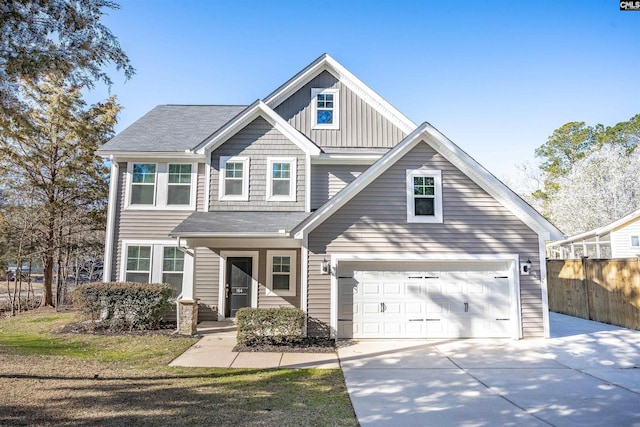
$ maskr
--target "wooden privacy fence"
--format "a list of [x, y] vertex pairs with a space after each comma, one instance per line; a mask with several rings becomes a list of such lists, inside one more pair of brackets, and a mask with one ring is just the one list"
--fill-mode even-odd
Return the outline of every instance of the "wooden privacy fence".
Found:
[[547, 260], [547, 272], [549, 307], [550, 311], [629, 328], [640, 330], [640, 266], [638, 258], [626, 259]]

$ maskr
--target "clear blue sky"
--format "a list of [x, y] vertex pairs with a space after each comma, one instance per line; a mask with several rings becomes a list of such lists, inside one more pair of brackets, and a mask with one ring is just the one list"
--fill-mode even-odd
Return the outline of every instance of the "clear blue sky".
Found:
[[[248, 104], [268, 94], [325, 51], [418, 124], [427, 120], [500, 178], [512, 175], [516, 164], [533, 160], [535, 148], [543, 144], [554, 129], [571, 120], [612, 125], [640, 113], [640, 12], [620, 12], [618, 0], [530, 1], [261, 1], [119, 0], [122, 9], [110, 12], [103, 22], [115, 33], [138, 73], [125, 84], [122, 74], [111, 73], [116, 83], [111, 89], [124, 107], [117, 130], [122, 130], [157, 104]], [[98, 88], [88, 99], [94, 101], [107, 95], [105, 88]]]

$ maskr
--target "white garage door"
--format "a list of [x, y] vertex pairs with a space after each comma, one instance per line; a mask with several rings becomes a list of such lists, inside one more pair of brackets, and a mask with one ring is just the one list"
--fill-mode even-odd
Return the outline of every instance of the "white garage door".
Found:
[[437, 264], [385, 263], [370, 263], [360, 262], [341, 266], [338, 281], [338, 337], [343, 338], [418, 338], [511, 337], [511, 289], [507, 263], [441, 263]]

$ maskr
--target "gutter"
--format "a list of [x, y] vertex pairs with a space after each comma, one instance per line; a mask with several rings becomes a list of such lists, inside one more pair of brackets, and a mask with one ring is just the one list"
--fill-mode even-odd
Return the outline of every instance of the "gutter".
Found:
[[111, 168], [109, 190], [109, 194], [106, 231], [104, 262], [103, 263], [103, 282], [110, 282], [112, 274], [112, 267], [114, 240], [114, 236], [115, 220], [117, 197], [119, 169], [117, 158], [112, 155], [108, 158], [111, 162]]

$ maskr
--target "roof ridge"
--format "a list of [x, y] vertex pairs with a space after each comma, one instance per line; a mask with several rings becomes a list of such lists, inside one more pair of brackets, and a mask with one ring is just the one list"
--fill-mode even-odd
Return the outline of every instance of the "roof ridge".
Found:
[[249, 105], [241, 104], [161, 104], [158, 106], [167, 106], [188, 107], [246, 107]]

